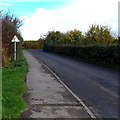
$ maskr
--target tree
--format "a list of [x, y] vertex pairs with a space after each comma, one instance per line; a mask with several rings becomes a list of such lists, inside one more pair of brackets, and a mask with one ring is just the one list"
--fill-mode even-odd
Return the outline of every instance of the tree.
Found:
[[68, 32], [67, 33], [67, 37], [71, 44], [80, 44], [81, 40], [85, 37], [82, 35], [82, 32], [78, 30], [74, 29], [75, 30], [72, 30]]
[[20, 38], [18, 39], [22, 41], [23, 39], [19, 30], [19, 28], [22, 24], [22, 21], [21, 21], [16, 17], [15, 16], [10, 14], [10, 12], [8, 12], [4, 14], [2, 10], [1, 12], [1, 16], [0, 20], [2, 21], [2, 54], [3, 60], [2, 58], [3, 66], [8, 66], [9, 60], [12, 58], [13, 54], [13, 48], [14, 48], [12, 43], [11, 42], [11, 41], [15, 34], [16, 35], [18, 36], [16, 37]]
[[63, 33], [62, 33], [59, 31], [49, 31], [45, 39], [45, 45], [53, 45], [66, 44], [68, 43], [67, 35]]
[[86, 34], [86, 38], [88, 45], [108, 45], [112, 44], [115, 40], [115, 39], [111, 34], [111, 30], [108, 26], [96, 25], [92, 25]]

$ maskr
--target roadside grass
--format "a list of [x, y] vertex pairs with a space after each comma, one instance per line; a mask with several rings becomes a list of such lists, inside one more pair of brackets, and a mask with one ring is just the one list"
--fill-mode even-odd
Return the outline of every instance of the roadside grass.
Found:
[[25, 110], [26, 104], [23, 98], [23, 94], [24, 94], [26, 90], [25, 83], [26, 69], [26, 65], [25, 60], [21, 51], [19, 54], [19, 57], [17, 61], [16, 62], [12, 62], [8, 68], [3, 68], [2, 73], [2, 118], [18, 118], [22, 110], [23, 112], [24, 108]]

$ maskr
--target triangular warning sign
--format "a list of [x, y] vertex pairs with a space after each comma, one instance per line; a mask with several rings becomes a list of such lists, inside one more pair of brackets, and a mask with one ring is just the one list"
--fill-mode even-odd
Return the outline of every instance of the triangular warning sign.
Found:
[[16, 35], [15, 35], [12, 40], [11, 42], [20, 42]]

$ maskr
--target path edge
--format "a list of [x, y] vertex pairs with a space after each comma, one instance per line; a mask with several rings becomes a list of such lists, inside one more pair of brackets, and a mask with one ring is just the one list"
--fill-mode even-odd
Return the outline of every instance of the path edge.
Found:
[[88, 108], [90, 107], [87, 107], [87, 106], [75, 93], [64, 83], [52, 69], [48, 67], [45, 63], [40, 60], [38, 60], [38, 58], [32, 55], [30, 52], [26, 51], [27, 52], [31, 54], [33, 58], [34, 58], [40, 63], [48, 69], [58, 80], [65, 88], [78, 102], [79, 103], [80, 103], [89, 115], [91, 118], [97, 118], [93, 112]]

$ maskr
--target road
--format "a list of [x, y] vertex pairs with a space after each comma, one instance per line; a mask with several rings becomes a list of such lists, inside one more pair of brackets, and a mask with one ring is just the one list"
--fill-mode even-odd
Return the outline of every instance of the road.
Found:
[[62, 81], [81, 99], [83, 100], [83, 101], [91, 110], [98, 118], [118, 118], [118, 75], [120, 72], [108, 68], [102, 67], [95, 65], [83, 62], [66, 57], [50, 53], [44, 52], [41, 50], [29, 50], [30, 53], [37, 58], [38, 61], [42, 61], [44, 63], [57, 74]]

